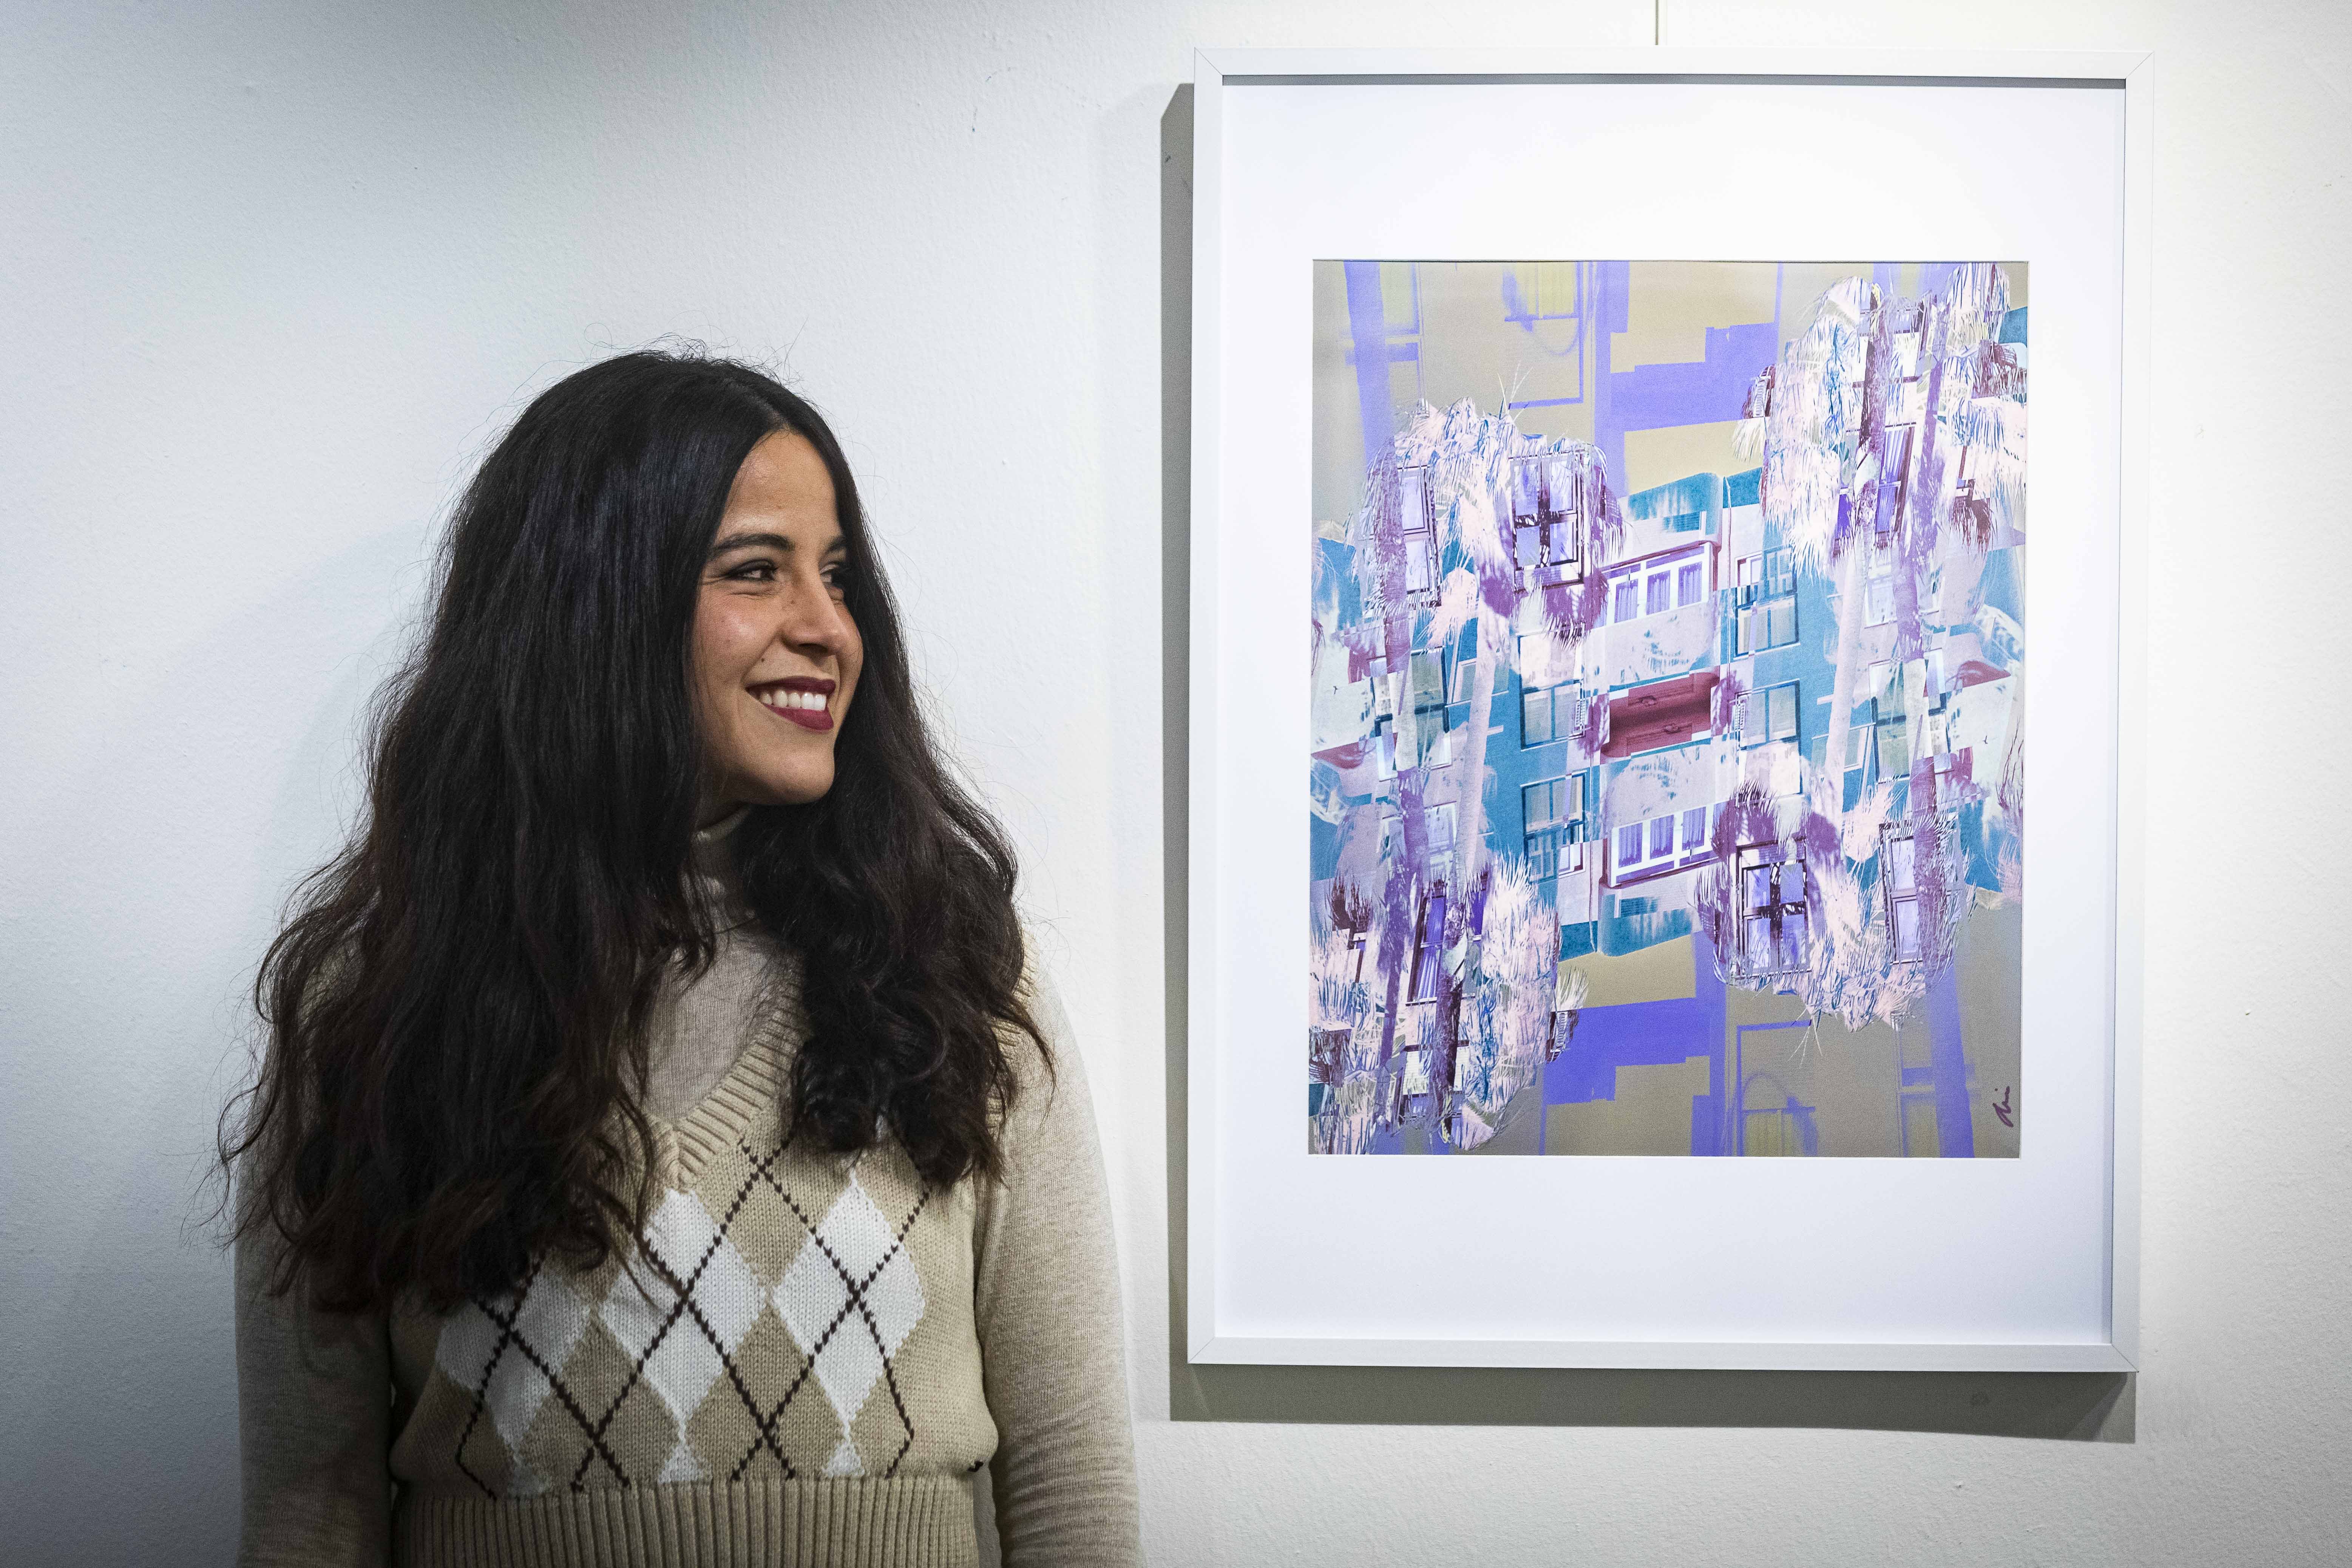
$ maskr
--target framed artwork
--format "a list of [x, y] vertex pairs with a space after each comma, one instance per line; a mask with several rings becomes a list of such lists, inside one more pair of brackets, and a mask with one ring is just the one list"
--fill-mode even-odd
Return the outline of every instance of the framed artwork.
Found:
[[1195, 101], [1189, 1058], [1189, 1352], [1196, 1362], [2124, 1370], [2134, 1361], [2137, 858], [2130, 574], [2146, 458], [2131, 368], [2143, 354], [2146, 119], [2129, 84], [2137, 58], [1646, 51], [1438, 55], [1203, 52]]

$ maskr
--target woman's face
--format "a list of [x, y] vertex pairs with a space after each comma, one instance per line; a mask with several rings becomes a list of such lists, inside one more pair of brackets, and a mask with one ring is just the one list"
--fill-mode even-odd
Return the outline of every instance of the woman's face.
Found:
[[702, 822], [715, 821], [740, 805], [804, 804], [823, 797], [835, 781], [835, 744], [863, 663], [861, 637], [843, 599], [846, 551], [829, 472], [813, 444], [794, 431], [779, 430], [758, 443], [740, 468], [703, 571], [692, 633], [692, 682], [706, 749]]

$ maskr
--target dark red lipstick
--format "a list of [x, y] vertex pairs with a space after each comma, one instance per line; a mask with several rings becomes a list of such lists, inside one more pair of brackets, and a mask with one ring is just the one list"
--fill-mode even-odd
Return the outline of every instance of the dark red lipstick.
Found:
[[827, 731], [835, 728], [829, 700], [838, 684], [831, 679], [811, 677], [796, 677], [761, 683], [751, 689], [755, 698], [772, 714], [808, 731]]

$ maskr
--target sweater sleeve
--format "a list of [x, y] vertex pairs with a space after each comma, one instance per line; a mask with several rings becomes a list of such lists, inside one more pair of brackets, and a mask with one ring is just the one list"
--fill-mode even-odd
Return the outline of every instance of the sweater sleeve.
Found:
[[374, 1568], [389, 1561], [392, 1491], [389, 1469], [392, 1385], [388, 1331], [382, 1316], [317, 1312], [302, 1303], [299, 1289], [272, 1298], [265, 1289], [274, 1252], [268, 1238], [247, 1236], [236, 1247], [236, 1336], [243, 1506], [239, 1568]]
[[1004, 1173], [1001, 1185], [983, 1184], [975, 1275], [975, 1310], [985, 1394], [1000, 1438], [990, 1468], [1005, 1568], [1133, 1568], [1141, 1562], [1134, 1451], [1124, 1367], [1121, 1295], [1104, 1167], [1083, 1067], [1057, 994], [1034, 968], [1033, 1010], [1053, 1052], [1054, 1079], [1037, 1070], [1034, 1047], [1024, 1055], [1019, 1094], [1003, 1132]]

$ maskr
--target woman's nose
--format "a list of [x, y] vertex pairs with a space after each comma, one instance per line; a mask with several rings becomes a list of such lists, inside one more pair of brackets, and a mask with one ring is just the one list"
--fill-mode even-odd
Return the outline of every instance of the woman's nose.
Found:
[[845, 608], [835, 599], [828, 586], [820, 578], [799, 584], [787, 601], [782, 636], [796, 646], [819, 648], [837, 654], [846, 642], [847, 622]]

